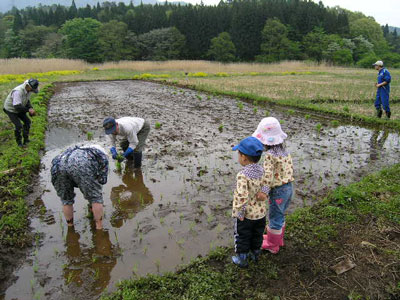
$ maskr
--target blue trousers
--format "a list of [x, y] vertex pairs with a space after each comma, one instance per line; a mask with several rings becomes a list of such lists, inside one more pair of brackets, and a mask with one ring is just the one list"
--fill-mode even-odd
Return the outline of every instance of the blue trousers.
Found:
[[[376, 97], [375, 103], [374, 104], [377, 110], [381, 110], [381, 106], [382, 106], [385, 112], [390, 112], [389, 101], [389, 93], [388, 93], [384, 90], [382, 91], [378, 91]], [[383, 86], [382, 88], [384, 88]]]
[[293, 186], [291, 182], [271, 189], [269, 196], [269, 226], [271, 229], [280, 230], [285, 222], [285, 213], [290, 203], [291, 199], [293, 195]]

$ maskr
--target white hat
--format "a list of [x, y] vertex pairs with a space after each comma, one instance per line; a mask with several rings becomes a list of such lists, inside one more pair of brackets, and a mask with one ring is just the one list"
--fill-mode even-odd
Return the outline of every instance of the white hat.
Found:
[[287, 134], [282, 131], [281, 126], [279, 122], [276, 118], [270, 117], [262, 119], [252, 136], [257, 138], [259, 141], [265, 145], [269, 145], [269, 146], [281, 144], [287, 138]]
[[379, 61], [377, 61], [372, 65], [375, 66], [379, 66], [383, 67], [383, 61], [377, 60]]

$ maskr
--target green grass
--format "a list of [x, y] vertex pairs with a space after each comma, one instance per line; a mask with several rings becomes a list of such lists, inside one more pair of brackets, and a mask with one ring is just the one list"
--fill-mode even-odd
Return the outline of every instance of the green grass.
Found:
[[[32, 179], [32, 174], [38, 170], [40, 163], [40, 153], [44, 148], [45, 129], [47, 124], [47, 103], [53, 93], [52, 85], [47, 85], [36, 95], [32, 97], [31, 102], [36, 111], [36, 116], [32, 118], [32, 122], [30, 136], [31, 141], [27, 147], [21, 148], [17, 146], [13, 136], [13, 128], [9, 123], [5, 114], [2, 114], [1, 120], [2, 134], [3, 141], [0, 147], [0, 151], [2, 154], [0, 162], [0, 171], [4, 171], [16, 168], [18, 169], [11, 176], [0, 173], [1, 188], [0, 213], [4, 214], [0, 220], [0, 245], [8, 246], [11, 245], [24, 245], [29, 242], [26, 231], [28, 224], [28, 209], [24, 197], [28, 192], [28, 187]], [[1, 89], [4, 94], [5, 88], [9, 88], [8, 83], [5, 87], [1, 85]]]

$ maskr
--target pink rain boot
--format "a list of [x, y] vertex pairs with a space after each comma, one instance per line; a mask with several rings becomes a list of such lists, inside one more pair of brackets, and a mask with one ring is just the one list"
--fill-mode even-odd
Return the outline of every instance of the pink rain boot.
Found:
[[281, 241], [282, 230], [276, 230], [268, 228], [266, 239], [263, 240], [262, 247], [263, 250], [266, 250], [274, 254], [278, 253]]

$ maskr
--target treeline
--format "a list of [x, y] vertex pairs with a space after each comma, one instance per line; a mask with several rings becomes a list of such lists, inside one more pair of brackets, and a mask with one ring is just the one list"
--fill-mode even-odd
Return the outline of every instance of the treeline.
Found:
[[371, 18], [339, 8], [326, 8], [321, 2], [317, 4], [311, 1], [293, 0], [235, 0], [229, 3], [221, 1], [217, 6], [163, 4], [135, 6], [131, 4], [105, 2], [100, 5], [77, 8], [73, 0], [70, 8], [58, 5], [31, 7], [21, 10], [14, 9], [0, 17], [0, 58], [31, 57], [43, 58], [60, 57], [84, 59], [90, 62], [129, 60], [206, 59], [222, 61], [253, 61], [272, 62], [282, 60], [306, 60], [326, 61], [340, 65], [351, 65], [370, 66], [372, 60], [383, 59], [387, 65], [400, 67], [400, 39], [395, 32], [390, 34], [388, 26], [382, 27]]

